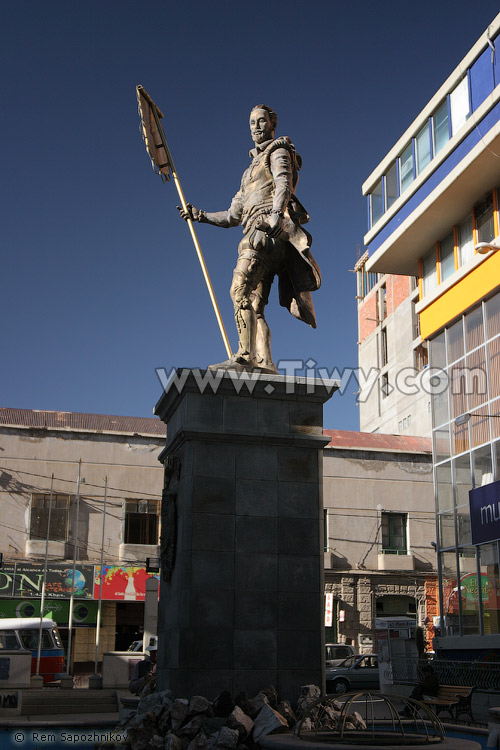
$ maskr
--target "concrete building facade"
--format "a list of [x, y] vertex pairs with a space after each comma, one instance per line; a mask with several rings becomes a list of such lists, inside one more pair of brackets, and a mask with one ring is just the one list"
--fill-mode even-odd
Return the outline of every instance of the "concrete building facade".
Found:
[[418, 299], [418, 277], [366, 272], [367, 252], [355, 264], [357, 284], [358, 344], [358, 364], [364, 375], [358, 396], [360, 427], [361, 431], [410, 436], [431, 436], [430, 395], [423, 389], [417, 386], [428, 363], [427, 343], [420, 336], [419, 320], [416, 310]]
[[[68, 643], [68, 580], [71, 576], [76, 543], [76, 569], [85, 580], [75, 598], [72, 657], [75, 672], [93, 671], [97, 598], [104, 521], [104, 574], [100, 651], [125, 649], [140, 634], [144, 615], [145, 562], [159, 554], [159, 544], [163, 471], [158, 459], [165, 442], [165, 426], [157, 419], [10, 409], [0, 409], [0, 550], [4, 555], [0, 574], [0, 617], [39, 615], [42, 571], [46, 547], [49, 504], [52, 508], [48, 549], [49, 575], [45, 610], [58, 621], [64, 640]], [[328, 642], [345, 641], [366, 652], [374, 648], [374, 615], [412, 614], [421, 625], [435, 614], [434, 528], [430, 441], [425, 439], [326, 430], [330, 441], [323, 453], [323, 473], [325, 594], [332, 599], [332, 618], [326, 634]], [[107, 503], [104, 517], [105, 486]]]
[[327, 627], [326, 639], [332, 641], [339, 640], [351, 643], [357, 650], [370, 652], [374, 647], [374, 617], [398, 615], [414, 617], [420, 626], [426, 626], [428, 641], [433, 637], [433, 618], [436, 614], [437, 577], [435, 567], [435, 551], [432, 546], [435, 539], [431, 441], [425, 438], [325, 430], [331, 441], [324, 450], [323, 476], [325, 525], [325, 592], [333, 594], [334, 616], [331, 631]]

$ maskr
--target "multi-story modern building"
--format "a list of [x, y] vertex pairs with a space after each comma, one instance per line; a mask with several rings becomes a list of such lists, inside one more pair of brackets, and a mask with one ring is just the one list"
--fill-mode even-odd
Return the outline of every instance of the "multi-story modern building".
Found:
[[[104, 650], [124, 649], [140, 634], [143, 623], [147, 558], [158, 557], [163, 469], [157, 460], [165, 441], [165, 425], [157, 419], [2, 408], [0, 412], [0, 551], [4, 555], [0, 573], [0, 617], [39, 615], [45, 554], [49, 554], [45, 607], [59, 624], [66, 645], [69, 639], [69, 601], [72, 589], [74, 599], [71, 661], [74, 673], [94, 671], [96, 621], [103, 557], [102, 610], [99, 657]], [[325, 431], [331, 441], [324, 450], [325, 591], [332, 605], [326, 639], [348, 641], [357, 649], [372, 650], [375, 615], [414, 615], [421, 625], [435, 614], [436, 578], [431, 543], [434, 539], [431, 444], [429, 439], [334, 431]]]
[[478, 656], [487, 650], [500, 648], [499, 508], [500, 492], [500, 269], [499, 237], [500, 129], [500, 18], [499, 14], [365, 182], [363, 192], [368, 196], [370, 223], [365, 240], [369, 256], [365, 263], [366, 274], [396, 274], [419, 277], [419, 300], [417, 305], [422, 343], [427, 341], [430, 361], [418, 386], [431, 396], [438, 557], [440, 585], [441, 634], [435, 645], [450, 655], [455, 649]]

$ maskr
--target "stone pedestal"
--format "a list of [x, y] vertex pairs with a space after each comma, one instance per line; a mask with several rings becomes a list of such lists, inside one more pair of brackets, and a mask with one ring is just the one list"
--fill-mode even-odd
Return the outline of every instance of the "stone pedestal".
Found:
[[[169, 383], [154, 411], [167, 425], [167, 443], [159, 459], [164, 463], [166, 480], [162, 503], [162, 564], [158, 626], [158, 688], [171, 689], [178, 698], [201, 694], [213, 700], [222, 689], [236, 694], [243, 689], [251, 695], [263, 687], [274, 683], [281, 697], [295, 700], [301, 684], [324, 684], [322, 448], [329, 441], [323, 437], [322, 406], [339, 384], [268, 375], [255, 378], [227, 372], [223, 377], [192, 371], [181, 385], [184, 371], [178, 371], [179, 381]], [[212, 381], [201, 393], [206, 376]]]

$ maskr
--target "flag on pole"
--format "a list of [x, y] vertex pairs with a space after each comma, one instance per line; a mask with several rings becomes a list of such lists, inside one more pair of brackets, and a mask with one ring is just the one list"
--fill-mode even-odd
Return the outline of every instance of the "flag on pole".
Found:
[[153, 169], [155, 173], [159, 174], [164, 182], [170, 180], [170, 171], [172, 166], [169, 157], [168, 149], [160, 120], [164, 116], [142, 86], [136, 86], [138, 105], [138, 109], [141, 121], [141, 133], [148, 153], [151, 159]]

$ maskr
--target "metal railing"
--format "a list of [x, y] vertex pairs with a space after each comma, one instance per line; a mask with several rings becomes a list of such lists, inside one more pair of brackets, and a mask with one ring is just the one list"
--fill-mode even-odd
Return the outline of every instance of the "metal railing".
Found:
[[[500, 692], [500, 663], [494, 662], [463, 661], [439, 659], [433, 659], [431, 663], [442, 685], [452, 685], [475, 686], [479, 690]], [[392, 677], [395, 684], [416, 684], [422, 679], [421, 667], [425, 664], [430, 664], [428, 660], [406, 657], [392, 657]]]

